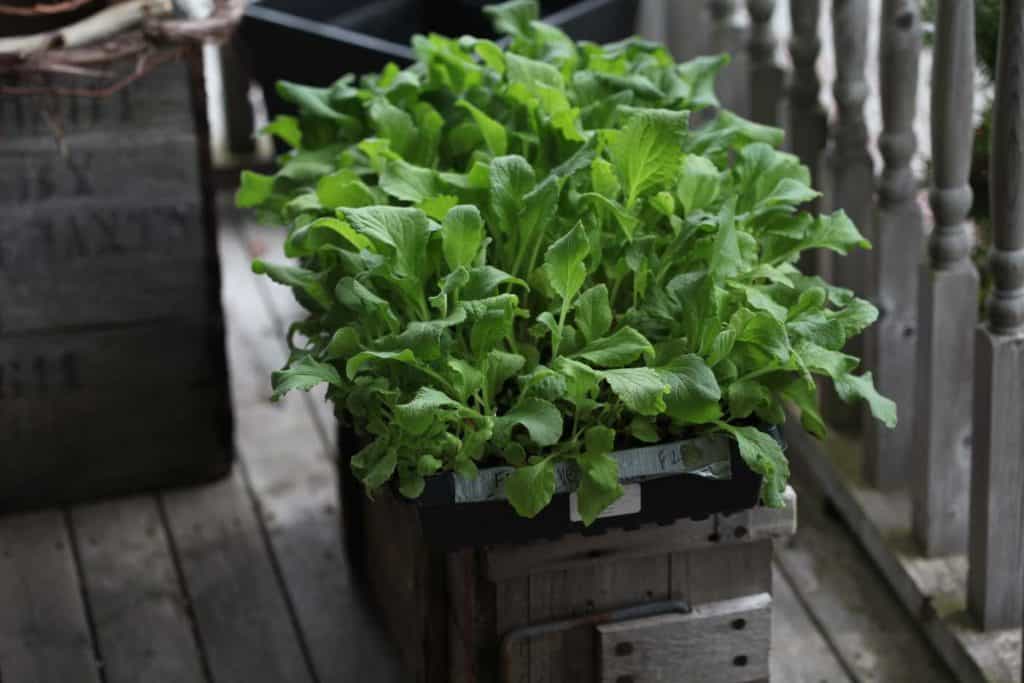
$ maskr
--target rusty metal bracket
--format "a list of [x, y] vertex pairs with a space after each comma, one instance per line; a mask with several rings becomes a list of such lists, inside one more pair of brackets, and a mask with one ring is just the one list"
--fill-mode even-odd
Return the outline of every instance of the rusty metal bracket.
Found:
[[500, 674], [502, 683], [511, 683], [511, 673], [513, 661], [513, 646], [521, 641], [565, 631], [582, 626], [591, 626], [673, 613], [688, 614], [692, 612], [692, 608], [686, 600], [666, 600], [588, 614], [583, 616], [531, 625], [511, 630], [503, 636], [500, 649]]

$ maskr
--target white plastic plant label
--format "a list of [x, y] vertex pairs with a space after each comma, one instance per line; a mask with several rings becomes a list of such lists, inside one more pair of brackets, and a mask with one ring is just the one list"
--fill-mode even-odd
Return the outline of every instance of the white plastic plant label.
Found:
[[[628, 484], [623, 487], [624, 491], [623, 495], [599, 514], [597, 518], [613, 517], [638, 513], [642, 510], [642, 493], [640, 484]], [[574, 522], [583, 521], [577, 510], [577, 495], [574, 491], [570, 496], [570, 520]]]

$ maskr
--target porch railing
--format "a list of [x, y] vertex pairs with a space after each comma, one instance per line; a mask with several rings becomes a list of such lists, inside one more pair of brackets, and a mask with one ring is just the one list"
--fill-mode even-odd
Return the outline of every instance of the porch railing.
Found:
[[[701, 51], [740, 50], [745, 73], [730, 77], [746, 86], [739, 96], [727, 86], [728, 103], [759, 121], [786, 125], [788, 145], [811, 170], [816, 185], [827, 190], [821, 209], [844, 208], [876, 246], [872, 252], [831, 261], [820, 255], [805, 264], [874, 301], [882, 314], [859, 348], [881, 391], [898, 401], [901, 424], [893, 431], [825, 402], [831, 422], [859, 441], [858, 473], [844, 472], [833, 445], [799, 439], [793, 451], [841, 502], [837, 505], [909, 608], [920, 611], [923, 628], [961, 679], [982, 680], [1006, 673], [1005, 640], [985, 651], [986, 638], [1020, 626], [1024, 617], [1024, 271], [1024, 0], [1002, 0], [990, 173], [991, 197], [973, 197], [969, 181], [974, 134], [975, 62], [974, 1], [938, 0], [934, 23], [931, 84], [931, 125], [930, 222], [923, 217], [919, 180], [911, 167], [918, 144], [914, 131], [922, 40], [922, 20], [918, 0], [881, 0], [880, 26], [869, 26], [869, 0], [832, 0], [830, 17], [834, 48], [833, 115], [829, 121], [821, 104], [823, 84], [815, 67], [822, 48], [822, 0], [789, 0], [788, 69], [778, 66], [780, 40], [773, 31], [774, 0], [709, 0], [704, 16], [712, 40]], [[973, 202], [990, 201], [992, 232], [986, 267], [994, 283], [979, 319], [979, 275], [971, 256], [977, 237], [968, 215]], [[694, 44], [673, 37], [675, 26], [695, 37], [693, 4], [668, 0], [668, 42], [682, 58]], [[876, 143], [883, 162], [877, 177], [864, 116], [867, 98], [880, 98], [883, 130]], [[946, 590], [954, 605], [939, 605], [937, 589], [921, 576], [948, 558]], [[878, 92], [867, 87], [868, 35], [879, 35]], [[1019, 646], [1011, 658], [1014, 677], [1021, 677]], [[892, 541], [905, 530], [907, 543]], [[909, 519], [882, 519], [891, 512]]]

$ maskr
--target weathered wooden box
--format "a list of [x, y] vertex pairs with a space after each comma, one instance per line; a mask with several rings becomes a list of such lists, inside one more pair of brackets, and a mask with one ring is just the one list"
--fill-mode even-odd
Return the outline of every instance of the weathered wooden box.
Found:
[[[231, 460], [231, 422], [228, 395], [201, 64], [198, 49], [182, 60], [164, 64], [112, 96], [99, 98], [64, 95], [0, 95], [0, 511], [64, 502], [210, 478], [228, 471]], [[83, 87], [86, 82], [62, 82], [62, 86]]]
[[785, 510], [754, 509], [738, 513], [588, 536], [576, 534], [551, 541], [444, 552], [429, 548], [416, 527], [415, 508], [388, 491], [361, 505], [367, 580], [375, 602], [400, 649], [409, 680], [419, 683], [584, 683], [638, 683], [684, 680], [688, 683], [745, 683], [769, 680], [772, 539], [795, 531], [796, 498], [790, 489]]

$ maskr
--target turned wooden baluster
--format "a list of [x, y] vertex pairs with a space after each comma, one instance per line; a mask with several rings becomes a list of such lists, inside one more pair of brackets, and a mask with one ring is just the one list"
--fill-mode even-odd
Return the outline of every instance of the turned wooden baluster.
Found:
[[864, 418], [864, 473], [867, 481], [881, 488], [893, 488], [907, 483], [913, 434], [914, 371], [916, 347], [917, 274], [923, 240], [922, 214], [917, 201], [917, 181], [910, 165], [917, 147], [913, 125], [915, 120], [919, 59], [922, 37], [918, 0], [884, 0], [881, 39], [880, 80], [884, 129], [879, 141], [885, 164], [879, 190], [874, 277], [868, 290], [881, 311], [880, 320], [865, 335], [865, 362], [874, 373], [879, 391], [896, 401], [900, 413], [898, 426], [892, 431], [875, 420]]
[[[714, 51], [710, 44], [711, 32], [710, 12], [707, 7], [701, 6], [697, 3], [687, 2], [680, 3], [675, 0], [655, 0], [654, 4], [644, 1], [641, 6], [645, 11], [650, 9], [648, 5], [653, 5], [653, 11], [662, 10], [660, 31], [665, 37], [671, 52], [678, 61], [686, 61]], [[694, 4], [698, 4], [695, 9]]]
[[821, 83], [817, 73], [816, 66], [821, 47], [819, 27], [821, 0], [790, 0], [792, 31], [789, 47], [793, 63], [793, 77], [789, 92], [790, 137], [792, 150], [810, 170], [814, 187], [820, 187], [821, 175], [820, 169], [822, 155], [827, 139], [827, 116], [820, 101]]
[[[787, 133], [791, 150], [810, 171], [813, 187], [825, 192], [821, 169], [822, 159], [828, 136], [828, 118], [820, 100], [821, 84], [816, 67], [821, 48], [819, 32], [821, 0], [790, 0], [790, 15], [792, 28], [789, 49], [793, 65], [793, 74], [789, 89], [789, 129]], [[825, 254], [816, 250], [802, 254], [799, 266], [804, 273], [829, 275], [820, 264]], [[821, 201], [815, 200], [810, 207], [814, 212], [820, 210]]]
[[751, 61], [750, 82], [751, 118], [756, 122], [776, 126], [781, 125], [781, 115], [780, 111], [785, 75], [783, 70], [776, 60], [776, 50], [778, 42], [775, 36], [772, 20], [776, 4], [776, 0], [748, 0], [747, 5], [752, 22], [749, 52]]
[[[838, 107], [838, 122], [834, 133], [833, 172], [834, 183], [832, 201], [833, 209], [843, 209], [869, 241], [873, 239], [875, 180], [873, 164], [868, 148], [868, 136], [864, 110], [868, 89], [865, 76], [868, 24], [868, 0], [834, 0], [832, 15], [837, 75], [833, 91]], [[834, 282], [863, 295], [867, 292], [872, 262], [869, 252], [857, 249], [846, 256], [834, 258], [832, 270]], [[848, 431], [857, 431], [861, 423], [861, 407], [844, 405], [828, 394], [825, 409], [831, 424]], [[863, 341], [856, 337], [846, 350], [857, 356], [863, 355]]]
[[[716, 91], [722, 106], [744, 116], [748, 116], [750, 111], [749, 94], [749, 72], [746, 54], [747, 28], [744, 15], [739, 11], [739, 0], [708, 0], [708, 6], [712, 20], [711, 48], [714, 53], [727, 53], [732, 57], [732, 61], [721, 73], [716, 84]], [[689, 3], [675, 3], [688, 6]]]
[[974, 0], [938, 0], [931, 100], [932, 126], [933, 186], [929, 196], [936, 223], [929, 242], [929, 258], [920, 271], [918, 312], [920, 331], [917, 347], [915, 418], [912, 454], [911, 493], [914, 504], [913, 531], [924, 552], [929, 555], [962, 552], [966, 546], [974, 345], [978, 303], [978, 276], [969, 256], [971, 241], [966, 220], [973, 196], [968, 182], [973, 138], [972, 116], [975, 60]]
[[988, 300], [988, 320], [978, 328], [976, 339], [974, 442], [972, 471], [968, 592], [968, 609], [985, 629], [1020, 626], [1022, 617], [1022, 490], [1024, 486], [1024, 196], [1024, 0], [1003, 0], [1000, 31], [991, 157], [991, 210], [993, 238], [990, 265], [995, 287]]

